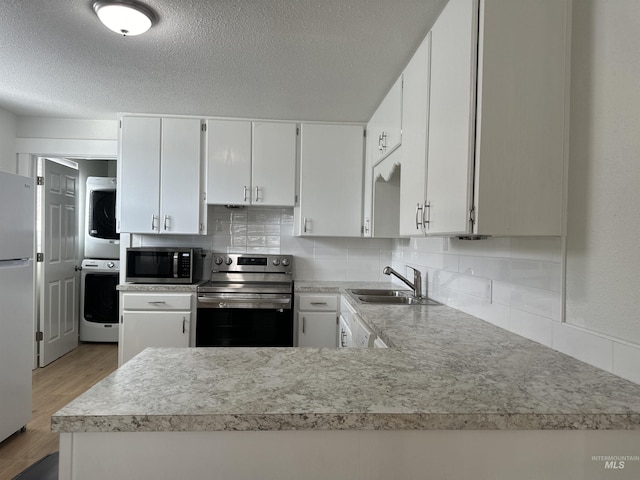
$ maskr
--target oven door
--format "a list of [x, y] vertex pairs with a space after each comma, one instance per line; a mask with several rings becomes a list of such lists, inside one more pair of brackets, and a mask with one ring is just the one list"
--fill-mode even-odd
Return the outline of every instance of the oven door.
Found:
[[212, 296], [199, 295], [196, 325], [196, 347], [293, 347], [293, 313], [291, 307], [291, 295], [247, 294], [236, 294], [219, 294]]

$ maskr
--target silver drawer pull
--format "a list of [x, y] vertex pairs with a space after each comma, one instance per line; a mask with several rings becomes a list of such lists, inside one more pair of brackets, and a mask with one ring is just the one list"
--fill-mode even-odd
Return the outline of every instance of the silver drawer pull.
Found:
[[146, 303], [153, 304], [166, 304], [166, 302], [164, 301], [149, 301]]
[[327, 302], [310, 302], [311, 305], [324, 305], [324, 306], [328, 305]]

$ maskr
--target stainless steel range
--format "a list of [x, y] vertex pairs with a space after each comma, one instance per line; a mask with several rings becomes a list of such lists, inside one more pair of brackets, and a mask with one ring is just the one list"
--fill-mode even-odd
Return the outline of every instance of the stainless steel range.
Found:
[[254, 347], [263, 346], [293, 346], [293, 312], [292, 308], [293, 296], [293, 257], [289, 255], [214, 254], [211, 280], [198, 287], [198, 296], [196, 330], [196, 347], [231, 346], [235, 347], [246, 346]]

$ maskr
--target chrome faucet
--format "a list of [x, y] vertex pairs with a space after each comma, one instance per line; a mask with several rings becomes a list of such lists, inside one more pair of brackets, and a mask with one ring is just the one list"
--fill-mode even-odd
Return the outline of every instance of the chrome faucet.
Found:
[[388, 266], [383, 269], [383, 273], [387, 275], [391, 275], [392, 274], [402, 281], [413, 290], [413, 295], [417, 298], [422, 298], [422, 283], [421, 272], [417, 269], [413, 267], [407, 266], [412, 269], [414, 273], [414, 279], [413, 283], [389, 266]]

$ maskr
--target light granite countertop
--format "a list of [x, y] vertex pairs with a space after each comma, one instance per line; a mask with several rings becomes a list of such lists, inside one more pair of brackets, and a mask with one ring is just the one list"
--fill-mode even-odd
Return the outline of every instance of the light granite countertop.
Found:
[[[138, 431], [311, 430], [377, 429], [498, 430], [560, 429], [569, 430], [640, 429], [640, 386], [506, 331], [447, 306], [361, 305], [347, 295], [349, 303], [392, 349], [238, 348], [155, 348], [146, 350], [51, 417], [54, 432]], [[295, 292], [343, 293], [343, 288], [388, 287], [390, 283], [296, 282]]]
[[122, 283], [116, 286], [117, 291], [130, 292], [185, 292], [196, 293], [199, 285], [206, 281], [201, 281], [193, 284], [153, 284], [131, 283]]

